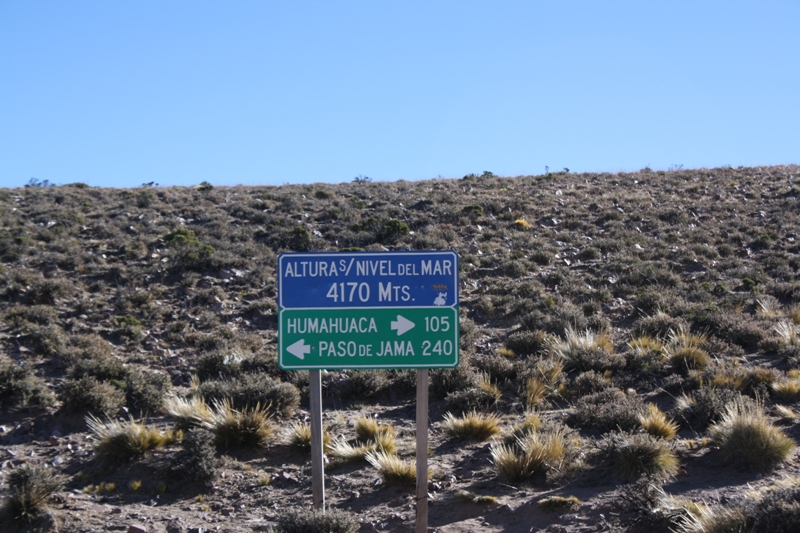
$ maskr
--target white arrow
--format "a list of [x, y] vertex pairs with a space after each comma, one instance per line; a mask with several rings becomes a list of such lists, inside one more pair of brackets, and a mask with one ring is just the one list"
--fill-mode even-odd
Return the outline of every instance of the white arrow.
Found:
[[402, 335], [406, 332], [415, 327], [415, 324], [401, 315], [397, 315], [397, 321], [392, 321], [390, 325], [392, 330], [397, 330], [398, 336]]
[[300, 339], [300, 340], [287, 347], [286, 350], [291, 354], [297, 357], [302, 360], [306, 354], [310, 353], [311, 349], [310, 345], [304, 345], [304, 339]]

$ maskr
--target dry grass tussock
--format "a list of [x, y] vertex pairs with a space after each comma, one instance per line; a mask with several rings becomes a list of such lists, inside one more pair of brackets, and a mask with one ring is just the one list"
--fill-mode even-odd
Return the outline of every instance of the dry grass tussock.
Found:
[[538, 432], [528, 434], [524, 438], [517, 441], [516, 445], [498, 444], [491, 447], [492, 460], [499, 475], [508, 481], [514, 483], [519, 483], [527, 480], [537, 475], [546, 475], [550, 472], [560, 469], [566, 456], [566, 443], [565, 434], [561, 429], [556, 431], [542, 434]]
[[[308, 423], [298, 423], [293, 424], [291, 428], [290, 439], [291, 445], [299, 450], [306, 451], [311, 449], [312, 433], [311, 425]], [[330, 453], [332, 442], [332, 437], [329, 432], [323, 430], [322, 439], [323, 449], [324, 453]]]
[[233, 408], [229, 402], [227, 400], [220, 402], [215, 402], [212, 406], [212, 417], [207, 421], [203, 423], [203, 427], [214, 434], [216, 446], [220, 449], [245, 448], [253, 448], [263, 446], [275, 436], [277, 428], [268, 410], [260, 405], [239, 410]]
[[486, 414], [473, 411], [458, 417], [449, 412], [444, 415], [444, 419], [441, 426], [444, 432], [451, 437], [469, 440], [480, 441], [484, 441], [489, 439], [501, 432], [501, 419], [494, 413]]
[[194, 396], [187, 398], [176, 396], [172, 396], [167, 398], [164, 405], [164, 409], [169, 416], [172, 417], [178, 427], [183, 429], [187, 429], [191, 427], [199, 427], [209, 423], [213, 420], [214, 413], [200, 396]]
[[371, 465], [377, 469], [384, 482], [391, 485], [402, 486], [414, 486], [416, 483], [416, 466], [415, 462], [402, 460], [395, 455], [382, 451], [372, 451], [367, 453], [365, 458]]
[[182, 437], [182, 431], [176, 432], [170, 429], [164, 432], [158, 429], [136, 422], [132, 417], [127, 421], [123, 421], [110, 419], [103, 421], [89, 414], [86, 418], [86, 422], [95, 440], [95, 449], [99, 455], [112, 460], [128, 460], [144, 455], [147, 451], [160, 448], [178, 442]]
[[639, 420], [645, 432], [653, 436], [669, 440], [675, 437], [679, 428], [677, 424], [666, 416], [655, 404], [648, 404], [646, 413], [639, 416]]
[[761, 404], [745, 402], [740, 400], [730, 404], [721, 420], [709, 428], [709, 434], [719, 447], [721, 455], [728, 463], [760, 470], [770, 469], [787, 460], [796, 447], [796, 443], [781, 430], [773, 425], [765, 414]]

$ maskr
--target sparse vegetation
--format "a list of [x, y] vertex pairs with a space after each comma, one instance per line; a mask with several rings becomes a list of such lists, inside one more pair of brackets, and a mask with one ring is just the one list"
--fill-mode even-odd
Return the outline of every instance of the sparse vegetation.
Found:
[[358, 531], [360, 526], [356, 516], [339, 509], [320, 510], [304, 508], [300, 508], [284, 512], [278, 517], [277, 526], [277, 533], [354, 533]]
[[[290, 450], [307, 446], [308, 377], [278, 368], [276, 255], [288, 251], [455, 249], [461, 257], [458, 289], [461, 300], [461, 362], [457, 369], [431, 369], [429, 387], [432, 416], [463, 418], [474, 412], [498, 417], [504, 430], [493, 445], [450, 437], [435, 420], [429, 436], [434, 471], [428, 490], [442, 503], [459, 491], [496, 496], [513, 507], [519, 499], [505, 484], [562, 482], [599, 487], [585, 504], [604, 516], [608, 529], [679, 530], [680, 517], [711, 516], [708, 528], [781, 531], [790, 527], [797, 494], [777, 487], [752, 500], [746, 493], [769, 483], [793, 466], [800, 394], [799, 167], [787, 166], [590, 174], [563, 173], [505, 178], [484, 171], [456, 180], [387, 183], [368, 180], [326, 185], [160, 187], [152, 182], [131, 190], [51, 184], [0, 190], [0, 313], [5, 354], [0, 360], [0, 445], [4, 450], [5, 483], [28, 462], [68, 476], [67, 489], [81, 498], [104, 499], [126, 517], [132, 500], [155, 501], [147, 510], [155, 522], [204, 512], [211, 523], [223, 515], [232, 529], [277, 527], [278, 517], [309, 505], [308, 456]], [[406, 528], [411, 517], [403, 491], [377, 490], [387, 505], [372, 507], [375, 476], [363, 459], [378, 452], [408, 463], [413, 437], [414, 370], [351, 370], [324, 372], [323, 400], [332, 482], [328, 508], [356, 509], [366, 528]], [[140, 426], [164, 436], [185, 431], [184, 439], [146, 450], [146, 431], [125, 445], [136, 463], [95, 461], [84, 420], [87, 416]], [[48, 528], [48, 512], [57, 528], [85, 533], [111, 525], [97, 506], [54, 498], [49, 508], [24, 528]], [[618, 514], [609, 504], [638, 476], [660, 490], [664, 478], [673, 477], [686, 489], [683, 497], [653, 496], [653, 508]], [[672, 473], [658, 457], [671, 451], [684, 467]], [[759, 418], [731, 414], [738, 404], [758, 407]], [[561, 428], [562, 437], [549, 460], [545, 443]], [[727, 463], [709, 483], [707, 466]], [[259, 515], [257, 501], [278, 506]], [[639, 466], [617, 471], [616, 460]]]

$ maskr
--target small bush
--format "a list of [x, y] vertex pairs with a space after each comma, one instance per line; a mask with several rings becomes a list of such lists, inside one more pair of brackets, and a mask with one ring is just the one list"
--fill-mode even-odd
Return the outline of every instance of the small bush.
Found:
[[578, 400], [573, 411], [567, 418], [567, 423], [572, 426], [581, 428], [592, 429], [602, 432], [617, 430], [631, 431], [639, 427], [639, 416], [645, 414], [646, 408], [641, 400], [637, 396], [627, 395], [618, 389], [611, 388], [602, 392], [585, 396]]
[[610, 437], [610, 452], [613, 469], [617, 476], [626, 481], [633, 481], [645, 476], [656, 477], [669, 477], [676, 474], [680, 466], [679, 462], [672, 448], [663, 440], [647, 434], [620, 434]]
[[550, 348], [551, 355], [562, 359], [565, 370], [575, 370], [579, 372], [591, 370], [601, 371], [620, 368], [624, 365], [624, 360], [614, 353], [614, 347], [608, 334], [597, 334], [587, 329], [583, 333], [567, 328], [564, 340], [553, 344]]
[[300, 509], [287, 511], [278, 516], [276, 533], [355, 533], [361, 528], [357, 517], [342, 510], [336, 509], [319, 510], [305, 507]]
[[466, 364], [462, 364], [453, 369], [434, 369], [429, 372], [429, 386], [430, 394], [433, 399], [444, 399], [448, 394], [475, 387], [477, 384], [477, 377]]
[[164, 400], [171, 384], [168, 376], [164, 374], [140, 371], [136, 369], [132, 369], [127, 372], [126, 389], [126, 405], [131, 411], [140, 415], [155, 414], [161, 412], [164, 404]]
[[242, 355], [236, 352], [231, 352], [215, 351], [201, 356], [198, 360], [196, 370], [196, 374], [202, 382], [214, 380], [221, 380], [237, 376], [241, 371], [241, 366], [244, 359]]
[[478, 386], [473, 388], [463, 390], [451, 393], [446, 396], [445, 401], [448, 409], [461, 413], [486, 409], [496, 404], [500, 397], [500, 392], [495, 386], [483, 387]]
[[205, 382], [200, 385], [200, 393], [205, 400], [210, 403], [219, 402], [224, 400], [230, 402], [231, 406], [237, 409], [243, 409], [259, 404], [276, 412], [290, 414], [298, 407], [300, 399], [299, 390], [293, 384], [276, 381], [266, 374], [258, 373], [240, 375], [235, 378], [224, 380], [217, 380]]
[[511, 350], [516, 354], [524, 356], [536, 354], [546, 349], [549, 344], [551, 338], [542, 330], [536, 331], [521, 331], [510, 334], [506, 343], [506, 347]]
[[44, 380], [36, 376], [30, 368], [24, 365], [18, 365], [9, 360], [0, 359], [0, 407], [7, 409], [46, 409], [52, 407], [55, 402], [55, 396], [47, 386]]
[[750, 531], [757, 532], [782, 533], [792, 533], [800, 531], [800, 489], [795, 486], [774, 488], [752, 504], [745, 506], [745, 513], [748, 517], [748, 523], [751, 527]]
[[729, 404], [721, 420], [709, 428], [709, 434], [720, 448], [720, 453], [726, 462], [752, 469], [763, 470], [769, 469], [785, 461], [796, 447], [794, 440], [787, 436], [778, 428], [772, 425], [760, 405], [739, 400]]
[[24, 465], [11, 471], [8, 475], [9, 494], [0, 512], [0, 522], [9, 528], [21, 528], [33, 525], [45, 513], [47, 501], [53, 493], [61, 489], [63, 482], [49, 469], [44, 467]]
[[94, 377], [99, 381], [125, 381], [127, 372], [121, 360], [107, 352], [100, 352], [90, 357], [82, 358], [76, 361], [69, 371], [70, 376], [75, 379], [79, 379], [88, 376]]
[[451, 413], [445, 413], [442, 425], [443, 431], [448, 435], [455, 438], [477, 441], [485, 441], [496, 435], [500, 432], [500, 420], [498, 416], [494, 414], [482, 414], [472, 411], [460, 417], [456, 417]]
[[372, 370], [353, 370], [348, 372], [347, 378], [341, 390], [341, 397], [345, 399], [357, 399], [361, 400], [374, 398], [381, 394], [387, 385], [387, 380], [385, 372]]
[[116, 415], [125, 403], [125, 392], [109, 383], [99, 381], [93, 377], [87, 376], [76, 380], [68, 380], [65, 384], [61, 394], [64, 409], [77, 413], [85, 413], [110, 417]]
[[658, 339], [666, 339], [670, 334], [670, 332], [677, 331], [681, 328], [686, 326], [686, 322], [679, 318], [675, 318], [661, 311], [657, 311], [655, 315], [638, 319], [633, 325], [631, 333], [633, 337], [649, 336]]
[[740, 396], [738, 392], [728, 389], [707, 387], [694, 391], [689, 395], [681, 395], [676, 402], [676, 418], [695, 431], [704, 431], [708, 425], [721, 419], [729, 404], [737, 400]]
[[570, 397], [579, 398], [584, 396], [601, 392], [607, 389], [611, 386], [610, 380], [602, 374], [592, 370], [582, 373], [574, 379], [568, 390]]
[[216, 456], [213, 433], [202, 428], [193, 428], [186, 433], [182, 441], [183, 449], [176, 457], [172, 466], [174, 471], [182, 476], [186, 476], [195, 481], [202, 483], [207, 483], [214, 480], [217, 476], [221, 462]]

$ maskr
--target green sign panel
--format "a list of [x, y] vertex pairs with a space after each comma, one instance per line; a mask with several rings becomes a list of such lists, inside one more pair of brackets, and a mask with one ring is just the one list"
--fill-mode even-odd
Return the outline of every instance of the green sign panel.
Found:
[[287, 370], [322, 369], [370, 369], [437, 368], [457, 367], [459, 360], [459, 306], [449, 307], [292, 309], [279, 309], [279, 366]]

